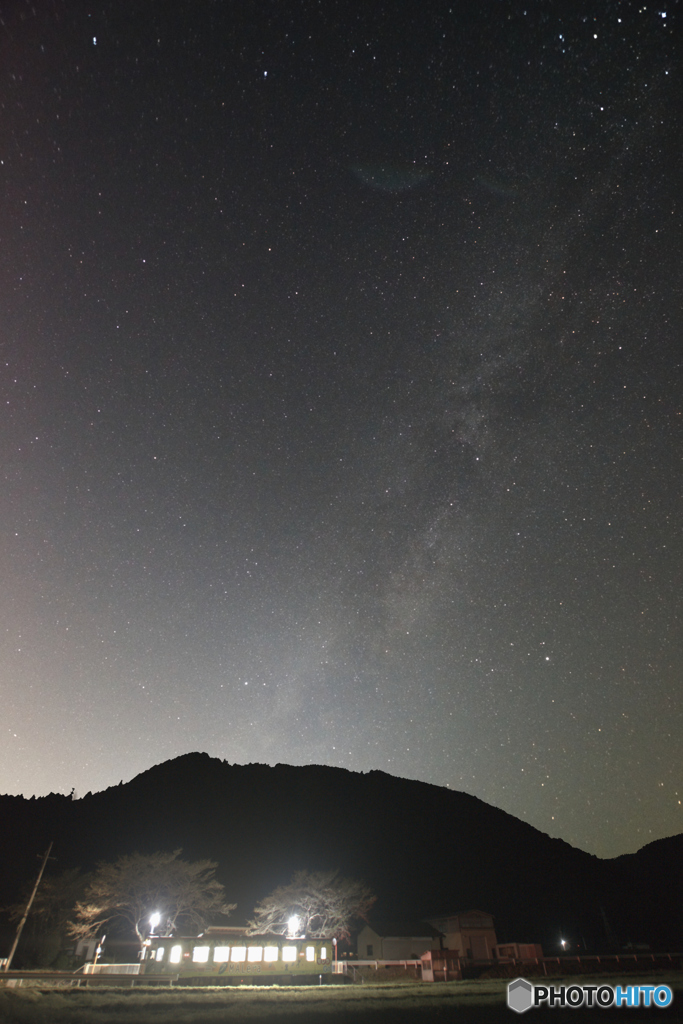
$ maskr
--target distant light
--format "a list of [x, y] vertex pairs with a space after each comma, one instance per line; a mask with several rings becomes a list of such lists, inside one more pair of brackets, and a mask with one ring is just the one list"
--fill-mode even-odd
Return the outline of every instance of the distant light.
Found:
[[94, 36], [92, 38], [93, 45], [97, 45], [97, 38], [98, 37]]
[[290, 937], [297, 935], [300, 927], [300, 917], [296, 915], [292, 915], [288, 920], [288, 933]]
[[152, 931], [159, 925], [161, 918], [161, 914], [158, 912], [154, 912], [149, 919]]

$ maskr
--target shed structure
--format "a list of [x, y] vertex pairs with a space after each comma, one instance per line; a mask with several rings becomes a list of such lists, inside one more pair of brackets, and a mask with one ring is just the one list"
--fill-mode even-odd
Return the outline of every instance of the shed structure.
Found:
[[492, 914], [477, 910], [468, 911], [442, 915], [428, 918], [428, 923], [438, 930], [443, 936], [443, 946], [449, 950], [454, 951], [462, 958], [477, 959], [492, 959], [497, 941]]
[[543, 953], [542, 946], [537, 943], [502, 943], [495, 946], [493, 950], [493, 954], [496, 958], [503, 959], [509, 959], [530, 960], [543, 958]]
[[424, 922], [392, 923], [377, 923], [365, 926], [358, 935], [357, 944], [357, 952], [359, 959], [392, 960], [418, 960], [424, 951], [441, 947], [441, 934], [431, 923]]

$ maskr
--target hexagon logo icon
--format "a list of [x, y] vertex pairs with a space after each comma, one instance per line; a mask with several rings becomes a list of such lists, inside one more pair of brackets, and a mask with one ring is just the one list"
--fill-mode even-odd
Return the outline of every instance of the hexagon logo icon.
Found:
[[509, 1008], [518, 1013], [523, 1013], [532, 1007], [533, 1003], [533, 986], [523, 978], [519, 978], [508, 984], [507, 1001]]

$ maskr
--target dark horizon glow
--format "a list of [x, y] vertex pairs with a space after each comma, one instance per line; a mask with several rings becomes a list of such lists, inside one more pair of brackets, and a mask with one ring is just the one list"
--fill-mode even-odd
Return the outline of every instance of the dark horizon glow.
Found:
[[173, 2], [136, 9], [99, 0], [87, 9], [67, 2], [58, 12], [15, 2], [0, 26], [3, 112], [0, 276], [1, 460], [0, 667], [4, 741], [0, 747], [0, 792], [34, 794], [100, 791], [179, 754], [199, 750], [234, 763], [323, 764], [388, 773], [466, 791], [594, 854], [613, 857], [683, 830], [681, 566], [681, 86], [675, 8], [608, 4], [328, 4], [267, 2], [255, 8]]

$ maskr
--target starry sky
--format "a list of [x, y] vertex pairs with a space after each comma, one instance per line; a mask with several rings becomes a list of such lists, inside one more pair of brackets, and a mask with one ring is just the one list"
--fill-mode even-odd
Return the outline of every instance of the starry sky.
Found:
[[315, 763], [389, 773], [466, 791], [590, 852], [611, 857], [683, 830], [681, 563], [682, 290], [680, 6], [646, 2], [260, 0], [259, 4], [194, 0], [135, 3], [9, 0], [0, 16], [0, 606], [1, 792], [26, 794], [98, 791], [182, 753], [199, 749], [234, 763]]

